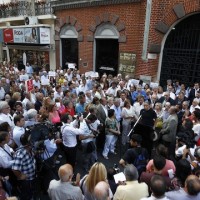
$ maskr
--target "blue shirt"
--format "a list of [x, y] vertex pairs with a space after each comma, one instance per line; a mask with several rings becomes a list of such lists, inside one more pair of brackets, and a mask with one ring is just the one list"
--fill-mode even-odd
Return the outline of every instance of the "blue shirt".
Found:
[[77, 103], [75, 108], [75, 112], [78, 114], [83, 113], [84, 112], [85, 104], [83, 104]]
[[114, 104], [113, 106], [112, 104], [111, 109], [114, 109], [116, 118], [119, 123], [121, 120], [121, 107], [120, 106], [118, 107], [117, 108]]
[[147, 96], [145, 91], [141, 90], [143, 91], [137, 92], [139, 91], [134, 91], [132, 94], [132, 98], [134, 102], [135, 102], [138, 95], [140, 95], [144, 97], [144, 100], [147, 100]]

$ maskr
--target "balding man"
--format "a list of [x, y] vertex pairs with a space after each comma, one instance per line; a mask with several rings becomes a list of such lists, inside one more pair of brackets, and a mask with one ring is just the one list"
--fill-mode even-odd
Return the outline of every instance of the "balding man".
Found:
[[170, 114], [166, 121], [163, 124], [162, 131], [161, 129], [160, 133], [162, 137], [162, 142], [168, 149], [168, 151], [169, 155], [174, 156], [175, 156], [175, 150], [176, 138], [176, 134], [178, 123], [178, 118], [176, 112], [176, 108], [175, 106], [171, 106], [169, 110], [169, 114]]
[[185, 182], [184, 188], [180, 188], [179, 190], [171, 191], [172, 192], [167, 192], [166, 195], [170, 200], [175, 200], [179, 199], [184, 200], [199, 200], [200, 198], [200, 181], [198, 177], [194, 175], [189, 175], [191, 176], [188, 176]]
[[94, 195], [96, 200], [110, 200], [109, 193], [109, 187], [108, 183], [104, 182], [106, 181], [102, 181], [98, 183], [97, 184], [94, 189]]
[[67, 164], [60, 166], [58, 173], [60, 180], [52, 180], [50, 183], [48, 191], [49, 196], [51, 200], [62, 200], [66, 199], [75, 200], [82, 200], [83, 198], [83, 196], [80, 188], [76, 186], [73, 186], [71, 181], [73, 176], [73, 169], [71, 165]]

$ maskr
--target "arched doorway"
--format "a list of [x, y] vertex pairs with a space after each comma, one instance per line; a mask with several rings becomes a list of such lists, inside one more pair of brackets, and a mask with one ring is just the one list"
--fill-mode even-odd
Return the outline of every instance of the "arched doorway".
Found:
[[180, 22], [172, 29], [167, 38], [164, 46], [163, 53], [162, 64], [160, 76], [160, 84], [165, 85], [167, 79], [178, 80], [188, 85], [196, 81], [200, 82], [200, 19], [200, 14], [197, 14], [190, 16]]
[[61, 52], [60, 61], [61, 64], [63, 69], [67, 68], [68, 67], [67, 63], [75, 63], [77, 66], [78, 68], [78, 42], [77, 37], [78, 39], [78, 33], [75, 28], [74, 26], [70, 25], [66, 25], [61, 29], [60, 36], [61, 42], [60, 49], [61, 47], [60, 52]]
[[118, 73], [119, 47], [119, 43], [118, 41], [119, 37], [119, 33], [114, 25], [113, 25], [109, 23], [104, 23], [97, 27], [95, 34], [95, 39], [94, 46], [95, 44], [94, 51], [94, 57], [95, 71], [99, 72], [100, 76], [104, 73], [115, 75]]

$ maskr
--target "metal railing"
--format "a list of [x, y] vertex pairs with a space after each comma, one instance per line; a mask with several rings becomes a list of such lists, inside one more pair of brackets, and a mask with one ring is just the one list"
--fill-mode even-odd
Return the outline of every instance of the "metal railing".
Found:
[[[17, 1], [16, 3], [2, 4], [0, 6], [0, 18], [6, 18], [10, 17], [23, 16], [27, 15], [28, 16], [32, 16], [33, 14], [32, 9], [31, 2], [21, 1]], [[37, 1], [39, 2], [35, 2], [35, 15], [42, 15], [51, 14], [53, 13], [53, 9], [51, 7], [50, 2], [46, 3], [45, 1]]]

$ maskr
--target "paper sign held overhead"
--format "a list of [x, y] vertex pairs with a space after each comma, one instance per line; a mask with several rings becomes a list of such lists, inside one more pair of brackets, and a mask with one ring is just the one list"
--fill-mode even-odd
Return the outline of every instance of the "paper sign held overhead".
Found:
[[20, 81], [25, 81], [29, 79], [29, 76], [27, 75], [20, 75]]
[[26, 92], [28, 92], [32, 91], [34, 87], [33, 85], [33, 81], [34, 80], [30, 79], [26, 81], [25, 82]]

